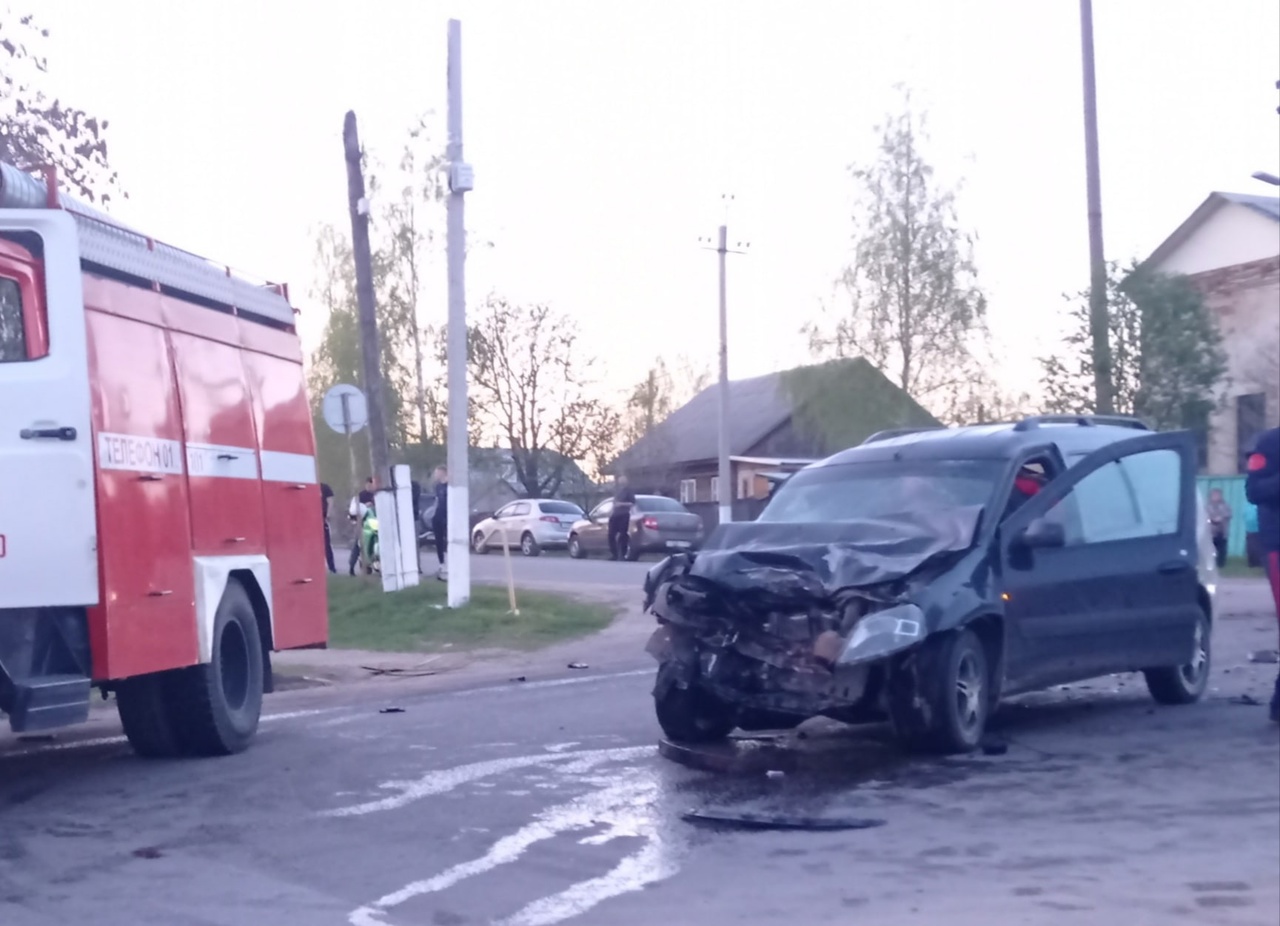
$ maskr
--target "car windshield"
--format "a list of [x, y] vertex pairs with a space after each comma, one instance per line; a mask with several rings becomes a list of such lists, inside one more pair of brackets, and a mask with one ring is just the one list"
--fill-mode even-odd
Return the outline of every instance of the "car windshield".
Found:
[[636, 505], [637, 510], [645, 512], [683, 512], [687, 510], [679, 501], [661, 496], [650, 496], [646, 495], [637, 497]]
[[582, 516], [583, 512], [581, 508], [572, 503], [561, 501], [543, 501], [539, 503], [541, 511], [548, 514], [564, 514], [578, 516]]
[[885, 518], [911, 511], [937, 512], [944, 509], [987, 505], [1003, 469], [999, 462], [984, 460], [931, 460], [927, 461], [858, 463], [823, 466], [801, 471], [784, 484], [756, 520], [763, 522], [801, 523], [826, 523]]

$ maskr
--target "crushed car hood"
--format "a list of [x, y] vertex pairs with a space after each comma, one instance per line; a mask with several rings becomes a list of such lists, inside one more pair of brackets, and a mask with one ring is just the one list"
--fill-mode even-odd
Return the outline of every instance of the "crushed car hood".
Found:
[[661, 583], [681, 574], [716, 586], [725, 593], [762, 593], [775, 598], [809, 600], [834, 598], [841, 589], [880, 585], [907, 577], [938, 558], [969, 549], [973, 544], [983, 509], [980, 505], [936, 511], [907, 512], [892, 519], [808, 524], [749, 522], [725, 524], [716, 528], [697, 555], [678, 555], [654, 568], [645, 582], [647, 604]]

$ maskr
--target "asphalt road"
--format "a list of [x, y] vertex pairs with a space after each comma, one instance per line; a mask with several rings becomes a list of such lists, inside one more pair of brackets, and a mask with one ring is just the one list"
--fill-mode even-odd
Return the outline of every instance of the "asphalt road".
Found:
[[[645, 575], [662, 558], [654, 556], [635, 563], [597, 558], [574, 560], [561, 553], [545, 553], [537, 557], [525, 557], [514, 551], [510, 558], [512, 574], [519, 587], [590, 591], [595, 590], [634, 590], [639, 596]], [[473, 581], [498, 584], [506, 581], [506, 561], [500, 550], [470, 557]], [[434, 556], [424, 556], [424, 565], [430, 573], [434, 569]]]
[[[1265, 708], [1230, 701], [1244, 692], [1263, 698], [1276, 666], [1249, 664], [1247, 652], [1275, 645], [1275, 626], [1246, 589], [1217, 626], [1215, 684], [1206, 702], [1187, 708], [1156, 708], [1133, 678], [1113, 678], [1020, 700], [997, 717], [1008, 754], [936, 762], [906, 759], [884, 745], [877, 730], [813, 734], [827, 764], [777, 777], [727, 778], [678, 766], [658, 755], [644, 661], [632, 670], [428, 693], [399, 681], [373, 695], [366, 689], [294, 691], [272, 696], [260, 738], [245, 755], [218, 760], [149, 763], [132, 757], [109, 719], [50, 743], [0, 740], [0, 925], [18, 926], [161, 924], [179, 926], [430, 924], [434, 926], [605, 924], [609, 926], [866, 923], [983, 926], [994, 924], [1275, 924], [1280, 922], [1280, 730], [1265, 721]], [[879, 818], [883, 827], [843, 832], [749, 832], [700, 827], [680, 819], [682, 810], [707, 806]]]

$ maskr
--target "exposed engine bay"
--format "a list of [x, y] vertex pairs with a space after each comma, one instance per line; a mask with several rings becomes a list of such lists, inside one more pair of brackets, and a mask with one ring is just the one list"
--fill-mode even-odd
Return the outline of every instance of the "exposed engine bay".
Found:
[[911, 599], [950, 559], [971, 546], [982, 509], [965, 507], [937, 514], [912, 513], [890, 522], [871, 521], [834, 524], [733, 523], [717, 529], [702, 552], [672, 556], [652, 569], [645, 583], [646, 607], [660, 623], [647, 648], [661, 665], [657, 687], [695, 685], [737, 709], [741, 726], [768, 726], [787, 717], [797, 720], [821, 714], [848, 721], [876, 719], [889, 658], [922, 642], [930, 631], [924, 611]]

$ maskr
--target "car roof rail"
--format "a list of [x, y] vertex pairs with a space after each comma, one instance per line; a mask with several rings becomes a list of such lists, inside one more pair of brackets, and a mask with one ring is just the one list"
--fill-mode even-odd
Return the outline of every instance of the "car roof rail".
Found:
[[933, 426], [881, 430], [870, 435], [861, 442], [860, 446], [911, 434], [946, 429], [940, 425]]
[[1133, 416], [1084, 414], [1086, 415], [1063, 415], [1051, 414], [1031, 416], [1021, 419], [1014, 427], [1014, 431], [1026, 431], [1035, 429], [1045, 424], [1075, 424], [1082, 427], [1109, 426], [1130, 428], [1136, 430], [1150, 431], [1148, 425], [1140, 419]]

